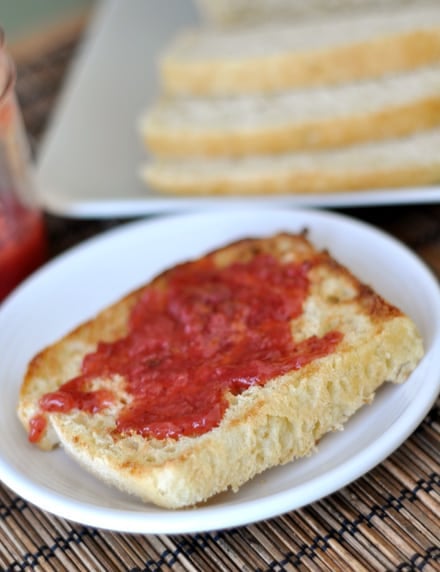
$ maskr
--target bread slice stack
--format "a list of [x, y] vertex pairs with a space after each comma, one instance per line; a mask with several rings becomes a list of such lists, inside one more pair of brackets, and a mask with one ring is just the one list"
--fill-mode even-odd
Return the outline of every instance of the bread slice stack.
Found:
[[[143, 114], [138, 127], [149, 158], [141, 168], [142, 179], [155, 191], [177, 195], [245, 195], [322, 193], [379, 188], [430, 185], [440, 180], [440, 6], [437, 2], [384, 0], [338, 0], [331, 11], [323, 0], [313, 0], [312, 4], [276, 0], [272, 19], [261, 18], [270, 1], [261, 0], [251, 10], [247, 1], [223, 5], [243, 8], [246, 17], [213, 16], [195, 29], [181, 32], [165, 50], [159, 62], [161, 95]], [[310, 10], [295, 9], [308, 4]], [[289, 18], [284, 16], [289, 5]]]

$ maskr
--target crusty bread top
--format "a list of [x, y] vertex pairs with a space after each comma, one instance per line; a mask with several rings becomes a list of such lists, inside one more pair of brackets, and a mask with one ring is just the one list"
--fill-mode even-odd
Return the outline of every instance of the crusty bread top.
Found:
[[[423, 354], [422, 342], [415, 326], [401, 311], [384, 300], [369, 287], [361, 283], [326, 252], [318, 253], [304, 235], [281, 234], [268, 238], [243, 240], [207, 255], [217, 267], [228, 267], [235, 262], [247, 262], [264, 252], [282, 263], [312, 263], [307, 273], [310, 290], [300, 315], [290, 322], [293, 340], [298, 343], [314, 336], [322, 337], [333, 331], [341, 332], [342, 338], [332, 353], [270, 380], [262, 386], [253, 386], [238, 395], [228, 394], [228, 406], [218, 427], [200, 435], [161, 439], [144, 437], [136, 433], [115, 433], [117, 418], [129, 399], [123, 378], [103, 376], [94, 380], [93, 389], [111, 388], [117, 398], [111, 406], [93, 414], [76, 410], [65, 413], [48, 413], [49, 428], [39, 445], [48, 449], [59, 442], [84, 466], [108, 482], [163, 506], [176, 507], [197, 503], [228, 487], [236, 488], [257, 473], [269, 467], [312, 452], [315, 443], [325, 432], [339, 427], [361, 405], [371, 400], [376, 388], [386, 380], [401, 382], [406, 379]], [[39, 398], [79, 374], [83, 357], [95, 349], [99, 341], [114, 341], [125, 335], [130, 314], [145, 290], [142, 288], [123, 299], [36, 356], [29, 365], [20, 393], [18, 413], [25, 428], [39, 410]], [[166, 288], [168, 270], [152, 283]]]

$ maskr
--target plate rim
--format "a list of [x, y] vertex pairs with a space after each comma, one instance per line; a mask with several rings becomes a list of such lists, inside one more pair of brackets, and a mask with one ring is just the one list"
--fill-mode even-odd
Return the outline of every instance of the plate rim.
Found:
[[37, 192], [42, 206], [48, 213], [73, 219], [107, 219], [116, 217], [127, 218], [152, 215], [164, 215], [175, 212], [204, 211], [208, 209], [248, 209], [251, 204], [253, 208], [267, 208], [269, 204], [277, 207], [314, 208], [318, 210], [325, 208], [365, 208], [383, 206], [420, 204], [436, 204], [440, 202], [440, 185], [427, 186], [398, 188], [368, 189], [360, 191], [342, 191], [338, 193], [305, 194], [295, 193], [265, 196], [261, 195], [228, 197], [224, 196], [170, 196], [151, 193], [146, 189], [145, 196], [133, 196], [104, 199], [97, 198], [78, 200], [41, 189]]

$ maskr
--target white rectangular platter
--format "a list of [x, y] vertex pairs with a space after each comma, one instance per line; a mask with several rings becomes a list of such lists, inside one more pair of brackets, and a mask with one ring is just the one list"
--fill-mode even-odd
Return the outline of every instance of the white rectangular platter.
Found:
[[158, 55], [178, 30], [194, 25], [198, 18], [194, 5], [188, 0], [132, 0], [125, 2], [118, 0], [100, 0], [79, 51], [69, 71], [68, 76], [40, 148], [37, 164], [37, 185], [40, 200], [45, 209], [56, 214], [72, 217], [127, 217], [187, 210], [262, 207], [273, 206], [346, 207], [436, 202], [440, 201], [440, 186], [313, 195], [299, 195], [237, 198], [225, 197], [171, 197], [161, 195], [146, 187], [139, 179], [139, 166], [147, 158], [136, 127], [140, 115], [146, 107], [159, 93], [157, 63]]

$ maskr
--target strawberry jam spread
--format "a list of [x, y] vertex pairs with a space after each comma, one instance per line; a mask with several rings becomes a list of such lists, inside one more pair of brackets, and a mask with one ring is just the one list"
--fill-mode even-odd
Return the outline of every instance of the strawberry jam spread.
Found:
[[76, 407], [92, 413], [102, 410], [112, 402], [112, 395], [105, 390], [91, 391], [89, 381], [98, 378], [123, 375], [126, 390], [133, 399], [118, 413], [116, 433], [137, 433], [147, 437], [160, 438], [201, 435], [219, 424], [228, 405], [226, 393], [237, 395], [254, 385], [262, 385], [270, 379], [301, 367], [334, 351], [343, 335], [335, 330], [321, 337], [314, 336], [297, 343], [293, 341], [290, 321], [300, 315], [309, 290], [308, 271], [312, 263], [280, 263], [270, 255], [258, 254], [249, 262], [240, 262], [219, 269], [209, 257], [179, 266], [166, 274], [166, 287], [159, 281], [146, 288], [131, 313], [128, 335], [112, 343], [99, 343], [96, 350], [84, 358], [80, 376], [66, 383], [57, 392], [46, 394], [40, 401], [41, 411], [69, 412]]

